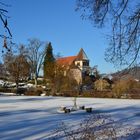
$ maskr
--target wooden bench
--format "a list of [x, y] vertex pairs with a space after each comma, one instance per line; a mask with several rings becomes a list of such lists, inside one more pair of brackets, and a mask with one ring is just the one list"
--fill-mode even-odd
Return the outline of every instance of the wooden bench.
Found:
[[85, 110], [85, 106], [80, 106], [79, 109], [84, 110]]
[[79, 109], [76, 109], [72, 107], [61, 106], [60, 108], [60, 112], [69, 113], [75, 111], [81, 110], [85, 110], [86, 112], [91, 113], [92, 111], [92, 107], [86, 106], [88, 107], [84, 106], [80, 106]]
[[91, 113], [92, 111], [92, 107], [87, 107], [85, 108], [86, 112]]
[[66, 107], [65, 106], [61, 106], [60, 109], [60, 111], [65, 111]]
[[66, 113], [70, 113], [72, 111], [68, 108], [67, 108], [63, 111]]
[[70, 113], [71, 111], [71, 109], [65, 106], [61, 106], [60, 109], [60, 111], [63, 111], [65, 113]]

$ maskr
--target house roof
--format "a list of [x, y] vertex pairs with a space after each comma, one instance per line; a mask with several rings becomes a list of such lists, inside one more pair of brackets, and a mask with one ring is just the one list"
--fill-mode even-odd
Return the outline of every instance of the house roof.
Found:
[[70, 56], [68, 57], [58, 58], [57, 61], [58, 64], [63, 65], [71, 65], [77, 57], [78, 56]]

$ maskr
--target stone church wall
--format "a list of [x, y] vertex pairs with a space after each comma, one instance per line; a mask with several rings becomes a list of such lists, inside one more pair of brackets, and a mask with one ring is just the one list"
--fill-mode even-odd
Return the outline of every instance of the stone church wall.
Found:
[[75, 80], [76, 80], [78, 84], [82, 83], [82, 73], [80, 69], [70, 69], [70, 71], [71, 77], [72, 75]]

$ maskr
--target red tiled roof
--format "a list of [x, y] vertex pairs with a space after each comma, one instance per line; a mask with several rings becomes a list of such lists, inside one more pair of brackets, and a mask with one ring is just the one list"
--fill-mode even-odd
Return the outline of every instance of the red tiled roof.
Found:
[[81, 48], [77, 56], [73, 56], [58, 58], [57, 60], [57, 64], [61, 65], [68, 66], [72, 65], [75, 60], [86, 60], [84, 59], [88, 60], [87, 56], [82, 48]]
[[70, 56], [68, 57], [58, 58], [57, 61], [58, 64], [63, 65], [71, 65], [77, 57], [78, 56]]

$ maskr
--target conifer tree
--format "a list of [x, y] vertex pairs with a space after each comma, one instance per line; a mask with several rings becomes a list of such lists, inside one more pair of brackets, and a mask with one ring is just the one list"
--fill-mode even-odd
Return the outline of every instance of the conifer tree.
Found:
[[50, 41], [46, 48], [46, 52], [44, 60], [44, 78], [46, 79], [47, 78], [51, 80], [53, 79], [51, 78], [53, 78], [55, 74], [55, 69], [54, 71], [55, 67], [55, 59], [53, 55], [53, 49], [51, 43]]

